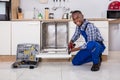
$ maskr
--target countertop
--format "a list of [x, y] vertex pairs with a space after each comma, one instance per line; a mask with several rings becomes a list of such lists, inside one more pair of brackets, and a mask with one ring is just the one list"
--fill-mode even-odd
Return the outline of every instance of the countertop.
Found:
[[111, 24], [120, 24], [120, 19], [114, 19], [108, 22]]
[[36, 21], [49, 22], [69, 22], [71, 20], [69, 19], [12, 19], [12, 21]]
[[[68, 22], [73, 20], [71, 19], [46, 19], [48, 20], [44, 19], [12, 19], [12, 21], [37, 21], [50, 22]], [[90, 21], [110, 21], [106, 18], [86, 18]]]

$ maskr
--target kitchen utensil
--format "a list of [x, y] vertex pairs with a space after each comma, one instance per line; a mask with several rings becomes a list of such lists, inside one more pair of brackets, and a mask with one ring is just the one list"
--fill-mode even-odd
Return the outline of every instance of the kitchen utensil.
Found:
[[49, 19], [54, 19], [54, 13], [49, 13]]
[[56, 10], [55, 4], [55, 0], [53, 0], [54, 6], [53, 5], [52, 10]]
[[69, 14], [68, 13], [64, 13], [62, 17], [62, 19], [68, 19], [69, 18]]

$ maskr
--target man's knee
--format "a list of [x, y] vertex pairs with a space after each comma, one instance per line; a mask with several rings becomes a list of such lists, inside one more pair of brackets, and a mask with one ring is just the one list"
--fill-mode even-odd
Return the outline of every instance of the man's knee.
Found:
[[82, 63], [75, 60], [72, 60], [72, 64], [75, 66], [81, 65]]

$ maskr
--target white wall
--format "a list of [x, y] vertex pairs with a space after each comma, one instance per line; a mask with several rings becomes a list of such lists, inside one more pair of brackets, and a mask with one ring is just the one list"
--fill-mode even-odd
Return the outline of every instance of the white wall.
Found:
[[[71, 8], [69, 9], [71, 10], [67, 12], [70, 12], [72, 10], [77, 10], [75, 9], [81, 10], [86, 18], [104, 18], [106, 17], [106, 13], [108, 6], [109, 0], [66, 0], [65, 4], [63, 1], [64, 0], [60, 0], [63, 2], [61, 2], [61, 6], [64, 7], [63, 6]], [[55, 16], [55, 18], [61, 18], [63, 13], [64, 13], [62, 8], [61, 8], [57, 9], [59, 10], [53, 11], [52, 8], [54, 5], [57, 6], [59, 6], [59, 3], [56, 3], [56, 5], [53, 3], [53, 0], [48, 0], [48, 3], [46, 4], [42, 4], [41, 5], [40, 0], [21, 0], [21, 5], [20, 5], [22, 8], [24, 13], [24, 17], [27, 18], [33, 18], [33, 8], [36, 7], [43, 15], [44, 13], [44, 9], [45, 7], [49, 7], [50, 8], [50, 12], [53, 12], [54, 12]]]

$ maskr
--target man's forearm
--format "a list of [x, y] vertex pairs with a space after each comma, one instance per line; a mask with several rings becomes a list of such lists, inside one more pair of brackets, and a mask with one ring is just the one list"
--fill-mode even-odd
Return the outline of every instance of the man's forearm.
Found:
[[80, 50], [80, 47], [76, 48], [72, 48], [71, 51], [72, 52]]

